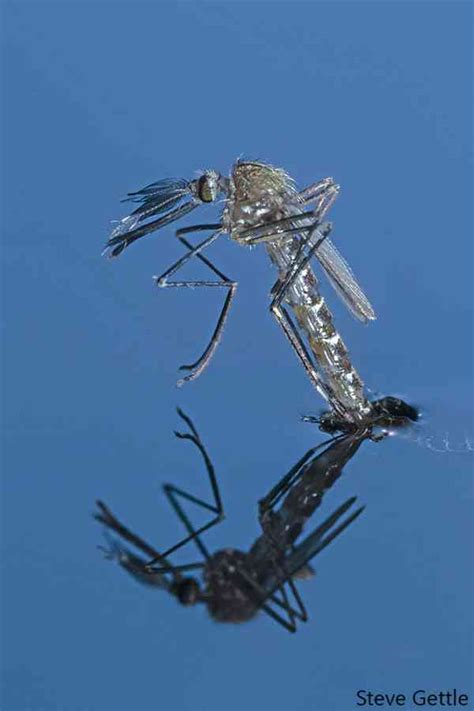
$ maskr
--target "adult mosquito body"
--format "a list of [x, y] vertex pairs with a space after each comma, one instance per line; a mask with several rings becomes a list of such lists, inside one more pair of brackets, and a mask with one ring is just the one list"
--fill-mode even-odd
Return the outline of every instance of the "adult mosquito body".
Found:
[[[200, 205], [223, 198], [224, 204], [220, 222], [182, 228], [175, 233], [189, 251], [155, 280], [159, 287], [218, 287], [227, 289], [228, 293], [212, 337], [202, 356], [193, 364], [182, 366], [188, 373], [179, 383], [195, 379], [208, 364], [218, 344], [237, 285], [220, 271], [201, 252], [225, 232], [239, 244], [249, 246], [264, 243], [279, 276], [272, 290], [270, 309], [285, 333], [314, 385], [340, 419], [358, 425], [371, 415], [372, 409], [365, 393], [362, 380], [352, 364], [346, 347], [334, 325], [332, 316], [320, 292], [318, 280], [310, 265], [311, 257], [316, 256], [337, 292], [354, 315], [364, 322], [375, 318], [375, 313], [348, 266], [328, 237], [333, 226], [323, 219], [337, 196], [340, 187], [329, 177], [297, 192], [290, 177], [282, 170], [259, 161], [238, 161], [234, 164], [229, 179], [210, 169], [193, 181], [158, 181], [130, 195], [130, 199], [140, 203], [139, 207], [119, 223], [110, 236], [105, 251], [112, 257], [116, 256], [137, 239], [180, 218]], [[216, 276], [219, 280], [171, 281], [171, 277], [194, 256], [198, 257]], [[211, 235], [194, 247], [182, 236], [186, 233], [211, 230]]]
[[[224, 518], [224, 511], [214, 468], [196, 429], [190, 419], [179, 410], [179, 414], [189, 427], [189, 432], [175, 434], [180, 438], [190, 440], [199, 450], [204, 460], [213, 496], [212, 504], [169, 484], [163, 488], [175, 512], [185, 527], [187, 534], [182, 541], [162, 553], [135, 534], [118, 520], [103, 502], [99, 501], [95, 518], [121, 539], [113, 538], [106, 556], [116, 560], [130, 574], [144, 584], [167, 591], [183, 605], [204, 604], [215, 621], [236, 623], [248, 621], [260, 611], [265, 612], [289, 631], [296, 632], [297, 620], [306, 621], [308, 616], [294, 581], [311, 573], [308, 563], [346, 529], [363, 512], [363, 506], [350, 513], [356, 498], [348, 499], [302, 540], [298, 542], [303, 526], [321, 502], [324, 494], [339, 476], [344, 466], [355, 453], [363, 440], [352, 435], [342, 435], [308, 452], [260, 503], [260, 520], [264, 531], [247, 552], [229, 548], [210, 554], [201, 535]], [[173, 565], [169, 559], [171, 554], [192, 541], [203, 560], [183, 565]], [[198, 505], [213, 514], [211, 521], [196, 529], [182, 505], [182, 500]], [[201, 581], [188, 575], [188, 571], [200, 571]], [[135, 554], [122, 540], [132, 545], [147, 558]], [[283, 497], [280, 509], [274, 509]]]

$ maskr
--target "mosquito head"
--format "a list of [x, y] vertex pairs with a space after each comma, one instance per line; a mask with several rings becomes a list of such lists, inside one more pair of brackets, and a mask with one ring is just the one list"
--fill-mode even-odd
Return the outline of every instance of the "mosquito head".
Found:
[[185, 606], [192, 606], [201, 601], [202, 597], [200, 586], [197, 580], [191, 577], [186, 577], [174, 583], [171, 590], [181, 604]]
[[338, 414], [331, 410], [327, 412], [322, 412], [319, 416], [305, 415], [301, 417], [301, 421], [318, 425], [319, 430], [327, 434], [336, 435], [334, 434], [342, 433], [349, 434], [357, 431], [357, 424], [349, 420], [342, 419]]
[[193, 188], [196, 196], [202, 203], [211, 203], [215, 201], [218, 195], [224, 191], [223, 177], [217, 171], [211, 170], [206, 170], [199, 178], [193, 182]]

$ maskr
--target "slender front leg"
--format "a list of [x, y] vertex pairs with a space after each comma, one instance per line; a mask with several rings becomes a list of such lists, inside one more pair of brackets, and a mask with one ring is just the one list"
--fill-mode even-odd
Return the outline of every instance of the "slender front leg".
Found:
[[[164, 491], [173, 509], [185, 527], [188, 535], [178, 543], [170, 548], [159, 558], [149, 561], [148, 566], [153, 566], [156, 562], [160, 562], [161, 557], [166, 557], [192, 540], [205, 559], [209, 560], [210, 554], [199, 536], [206, 531], [224, 519], [224, 511], [215, 471], [210, 458], [191, 419], [178, 408], [178, 413], [188, 426], [191, 432], [174, 432], [178, 438], [190, 440], [198, 449], [203, 457], [213, 496], [214, 502], [209, 503], [171, 484], [164, 484]], [[199, 528], [195, 529], [179, 500], [179, 497], [215, 514], [210, 521]]]
[[309, 186], [298, 194], [299, 199], [303, 204], [307, 204], [311, 202], [317, 202], [313, 214], [317, 220], [322, 220], [324, 216], [337, 198], [339, 193], [340, 187], [332, 178], [328, 177]]
[[[237, 287], [237, 282], [231, 280], [224, 274], [208, 259], [199, 252], [206, 247], [221, 233], [221, 225], [201, 225], [179, 229], [175, 235], [189, 250], [185, 256], [164, 273], [161, 277], [155, 278], [158, 286], [162, 288], [171, 288], [217, 287], [229, 289], [215, 328], [210, 340], [203, 353], [194, 363], [181, 366], [179, 370], [187, 370], [192, 371], [177, 382], [178, 387], [198, 377], [208, 365], [219, 343]], [[174, 281], [168, 281], [168, 278], [184, 265], [194, 255], [219, 277], [219, 281], [200, 280]], [[219, 228], [215, 234], [195, 247], [181, 235], [191, 232], [212, 229]]]

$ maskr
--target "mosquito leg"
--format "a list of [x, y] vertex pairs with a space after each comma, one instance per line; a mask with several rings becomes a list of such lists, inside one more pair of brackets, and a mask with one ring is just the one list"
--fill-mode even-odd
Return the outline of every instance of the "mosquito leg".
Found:
[[[292, 234], [296, 234], [300, 237], [306, 237], [303, 241], [307, 239], [321, 223], [321, 220], [315, 218], [315, 212], [303, 213], [299, 215], [295, 215], [291, 218], [285, 218], [284, 222], [288, 222], [290, 224], [282, 230], [279, 224], [280, 221], [257, 226], [247, 232], [251, 235], [238, 240], [244, 245], [251, 246], [267, 242], [274, 242], [285, 239]], [[295, 224], [303, 219], [305, 219], [304, 224]], [[308, 214], [312, 217], [311, 221], [306, 217]]]
[[[316, 252], [324, 241], [329, 235], [332, 229], [332, 224], [327, 222], [319, 226], [315, 226], [305, 239], [301, 241], [298, 251], [283, 280], [279, 279], [274, 286], [272, 290], [274, 297], [273, 304], [280, 304], [286, 297], [289, 290], [296, 279], [307, 266]], [[304, 251], [306, 246], [310, 247], [308, 252], [305, 256]]]
[[289, 622], [269, 606], [268, 603], [261, 603], [258, 607], [288, 631], [292, 633], [296, 633], [296, 624], [293, 622]]
[[[279, 219], [274, 221], [264, 223], [242, 230], [239, 234], [238, 240], [246, 244], [253, 244], [286, 234], [293, 228], [294, 231], [300, 231], [314, 224], [314, 215], [313, 211], [309, 211]], [[304, 220], [304, 224], [295, 225], [295, 223]]]
[[287, 311], [282, 305], [272, 303], [270, 309], [302, 363], [311, 381], [319, 393], [340, 416], [344, 417], [345, 413], [340, 406], [330, 386], [325, 382], [318, 372], [299, 333]]
[[339, 192], [339, 185], [334, 185], [323, 194], [319, 200], [317, 206], [315, 207], [314, 214], [318, 222], [321, 222], [326, 214], [332, 206], [336, 200], [338, 196]]
[[[332, 528], [347, 510], [352, 506], [356, 499], [352, 497], [342, 505], [317, 528], [303, 540], [303, 541], [284, 562], [283, 572], [286, 577], [282, 580], [277, 579], [273, 584], [271, 580], [267, 581], [267, 589], [260, 601], [259, 606], [276, 619], [274, 611], [265, 603], [273, 598], [275, 592], [281, 588], [281, 583], [290, 582], [291, 577], [304, 567], [346, 529], [363, 511], [364, 507], [358, 509], [335, 528]], [[286, 628], [293, 632], [296, 630], [296, 625], [287, 622], [277, 615], [277, 620]], [[296, 593], [296, 598], [298, 605], [301, 603], [303, 615], [307, 617], [306, 611], [294, 584], [292, 588]], [[256, 588], [261, 590], [261, 586], [253, 581]], [[251, 579], [246, 579], [247, 583], [252, 584]], [[294, 615], [296, 611], [292, 610]]]
[[[224, 511], [219, 488], [213, 465], [196, 429], [190, 418], [178, 408], [178, 414], [186, 423], [190, 429], [190, 433], [174, 432], [178, 438], [190, 440], [198, 449], [203, 457], [212, 491], [214, 502], [209, 503], [171, 484], [165, 484], [163, 488], [168, 499], [177, 516], [184, 525], [188, 535], [178, 543], [170, 548], [158, 558], [149, 561], [148, 565], [153, 566], [155, 562], [160, 562], [160, 558], [169, 556], [170, 554], [193, 540], [198, 549], [205, 559], [209, 559], [210, 555], [200, 536], [206, 531], [224, 519]], [[195, 529], [181, 503], [180, 498], [197, 505], [214, 514], [210, 521], [199, 528]]]
[[[300, 595], [294, 582], [290, 577], [287, 581], [297, 605], [297, 609], [294, 609], [290, 604], [284, 585], [280, 588], [284, 602], [282, 603], [283, 607], [291, 611], [292, 616], [297, 618], [304, 622], [308, 621], [308, 616], [307, 611]], [[270, 599], [277, 604], [283, 601], [279, 601], [275, 594], [270, 597]]]
[[300, 199], [303, 204], [316, 201], [314, 210], [286, 217], [276, 221], [255, 226], [241, 232], [241, 238], [244, 243], [255, 244], [271, 240], [294, 233], [303, 234], [315, 228], [322, 220], [324, 216], [337, 198], [339, 191], [339, 186], [335, 184], [332, 178], [327, 178], [307, 188], [299, 194]]
[[[216, 230], [208, 237], [197, 245], [193, 247], [181, 258], [170, 267], [160, 276], [155, 276], [154, 279], [158, 287], [164, 287], [169, 286], [172, 282], [168, 284], [168, 278], [174, 274], [188, 262], [193, 256], [197, 255], [215, 241], [222, 233], [222, 227]], [[183, 285], [189, 285], [185, 281]]]
[[[229, 290], [217, 321], [214, 331], [206, 348], [198, 360], [192, 364], [180, 366], [180, 370], [190, 370], [191, 372], [178, 382], [178, 386], [192, 380], [199, 376], [202, 371], [206, 368], [212, 357], [220, 341], [225, 324], [237, 289], [238, 283], [231, 280], [215, 267], [213, 263], [203, 255], [198, 254], [197, 257], [213, 271], [216, 275], [220, 277], [221, 281], [201, 283], [204, 286], [216, 286], [230, 289]], [[192, 244], [182, 237], [179, 237], [180, 241], [188, 248], [192, 248]]]
[[255, 244], [276, 239], [294, 233], [303, 234], [315, 229], [337, 198], [339, 191], [339, 187], [330, 177], [307, 188], [299, 194], [300, 199], [303, 204], [316, 201], [314, 210], [288, 216], [275, 221], [256, 225], [241, 232], [238, 240], [246, 244]]
[[292, 608], [290, 604], [288, 595], [285, 588], [285, 584], [279, 588], [278, 592], [280, 593], [281, 597], [279, 598], [275, 592], [273, 595], [268, 599], [287, 613], [290, 625], [296, 630], [296, 619], [301, 619], [300, 613]]
[[[244, 569], [240, 567], [239, 574], [246, 586], [249, 586], [255, 593], [256, 602], [257, 606], [272, 618], [290, 632], [296, 632], [296, 626], [295, 618], [303, 620], [307, 617], [305, 608], [298, 593], [296, 593], [296, 598], [298, 605], [301, 601], [302, 611], [294, 610], [289, 603], [288, 597], [284, 588], [285, 581], [278, 589], [283, 597], [280, 600], [274, 593], [270, 593], [263, 587]], [[288, 619], [286, 619], [269, 605], [269, 601], [273, 603], [286, 612]]]
[[[195, 562], [197, 563], [192, 563], [174, 566], [173, 565], [173, 570], [178, 573], [187, 572], [194, 570], [201, 569], [205, 567], [205, 562]], [[146, 569], [149, 573], [160, 574], [166, 573], [168, 569], [165, 567], [157, 567], [155, 566], [151, 567], [147, 562]]]
[[[182, 244], [188, 248], [189, 252], [163, 275], [155, 280], [160, 288], [170, 288], [216, 287], [228, 289], [227, 295], [216, 324], [214, 331], [208, 344], [203, 353], [194, 363], [180, 366], [180, 370], [187, 370], [192, 371], [178, 382], [178, 387], [198, 377], [208, 365], [219, 343], [237, 287], [237, 282], [231, 280], [224, 274], [208, 259], [199, 253], [199, 244], [196, 248], [181, 235], [191, 232], [219, 228], [216, 234], [220, 234], [221, 225], [209, 224], [183, 228], [177, 231], [176, 235]], [[219, 277], [219, 281], [202, 280], [194, 281], [168, 281], [168, 277], [172, 275], [188, 261], [194, 255]], [[205, 240], [201, 245], [206, 246], [212, 242], [214, 235], [210, 235], [209, 242]]]
[[206, 231], [211, 230], [213, 231], [218, 230], [222, 227], [221, 223], [212, 223], [208, 224], [202, 224], [183, 227], [176, 230], [175, 236], [179, 237], [180, 235], [201, 231]]
[[333, 187], [338, 187], [333, 178], [331, 177], [327, 177], [307, 186], [305, 189], [304, 189], [298, 193], [298, 200], [304, 204], [310, 202], [318, 197], [329, 189]]
[[296, 234], [299, 236], [307, 235], [313, 231], [317, 223], [313, 221], [314, 222], [301, 226], [288, 227], [283, 230], [275, 229], [270, 223], [266, 228], [267, 231], [265, 233], [247, 240], [242, 240], [241, 243], [247, 246], [254, 246], [263, 243], [283, 241], [292, 234]]
[[[246, 586], [249, 586], [255, 593], [255, 602], [257, 607], [265, 612], [274, 620], [286, 629], [292, 633], [296, 632], [296, 626], [293, 615], [288, 606], [273, 595], [268, 593], [257, 581], [242, 568], [239, 568], [239, 574]], [[289, 619], [286, 619], [277, 612], [268, 604], [267, 600], [270, 600], [279, 607], [285, 609]]]
[[339, 193], [340, 187], [336, 184], [332, 178], [326, 178], [310, 186], [299, 193], [299, 199], [305, 204], [315, 201], [316, 205], [313, 214], [317, 221], [321, 221], [325, 215], [337, 198]]
[[[308, 618], [307, 612], [294, 582], [285, 569], [284, 559], [279, 561], [275, 557], [272, 561], [272, 565], [278, 578], [283, 579], [283, 584], [268, 598], [273, 602], [283, 609], [287, 611], [291, 623], [295, 625], [295, 619], [299, 619], [306, 622]], [[296, 602], [298, 609], [294, 609], [290, 604], [288, 595], [285, 586], [287, 583]], [[281, 600], [277, 597], [276, 592], [281, 592]]]
[[272, 290], [274, 297], [270, 305], [270, 310], [278, 322], [296, 352], [311, 380], [320, 394], [324, 397], [335, 411], [342, 417], [348, 417], [339, 403], [329, 384], [324, 381], [318, 372], [299, 333], [283, 305], [288, 290], [300, 272], [305, 268], [320, 245], [330, 232], [329, 222], [326, 228], [317, 231], [318, 239], [312, 244], [308, 254], [304, 256], [303, 252], [305, 245], [311, 242], [314, 230], [305, 241], [301, 243], [294, 261], [282, 282], [279, 278]]

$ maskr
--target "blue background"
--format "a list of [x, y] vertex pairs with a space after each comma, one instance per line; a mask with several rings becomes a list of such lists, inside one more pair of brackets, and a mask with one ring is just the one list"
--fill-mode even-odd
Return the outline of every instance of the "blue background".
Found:
[[[445, 433], [462, 450], [465, 434], [471, 436], [471, 294], [472, 226], [470, 3], [124, 2], [83, 3], [4, 2], [3, 177], [6, 345], [4, 355], [5, 435], [3, 493], [3, 711], [299, 710], [344, 711], [354, 708], [358, 688], [410, 694], [416, 688], [470, 690], [472, 623], [472, 457], [442, 450]], [[327, 286], [323, 286], [354, 360], [373, 392], [401, 395], [423, 407], [425, 424], [409, 437], [364, 446], [324, 505], [326, 513], [354, 493], [368, 506], [363, 518], [318, 561], [316, 578], [300, 585], [312, 618], [292, 637], [264, 616], [236, 627], [211, 623], [204, 609], [184, 610], [162, 592], [143, 589], [100, 555], [101, 529], [89, 516], [99, 495], [127, 522], [161, 549], [174, 543], [182, 532], [160, 491], [166, 480], [205, 496], [208, 490], [201, 463], [191, 446], [173, 439], [177, 403], [195, 418], [219, 475], [228, 519], [207, 537], [210, 548], [247, 547], [257, 534], [256, 501], [321, 434], [298, 421], [301, 413], [317, 414], [322, 405], [266, 307], [275, 275], [262, 249], [246, 251], [224, 238], [209, 251], [219, 267], [241, 285], [223, 340], [211, 366], [198, 381], [176, 391], [177, 366], [197, 356], [212, 328], [223, 295], [212, 291], [157, 291], [150, 279], [183, 254], [171, 227], [133, 247], [115, 261], [99, 256], [112, 219], [125, 215], [120, 197], [160, 177], [191, 177], [207, 166], [226, 172], [240, 154], [284, 166], [302, 187], [329, 174], [343, 185], [333, 213], [335, 239], [373, 301], [380, 319], [366, 328], [354, 321]], [[188, 222], [213, 220], [217, 210], [205, 208]], [[190, 264], [186, 276], [205, 275], [202, 265]]]

